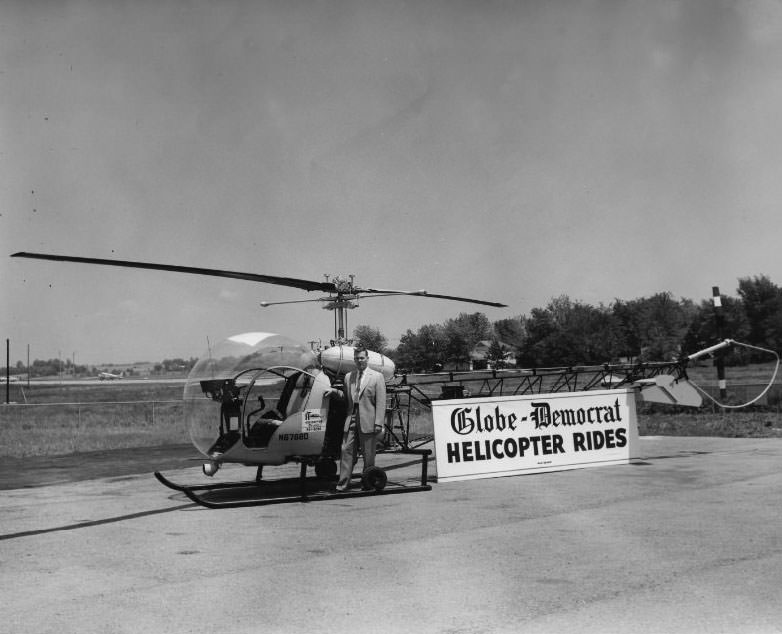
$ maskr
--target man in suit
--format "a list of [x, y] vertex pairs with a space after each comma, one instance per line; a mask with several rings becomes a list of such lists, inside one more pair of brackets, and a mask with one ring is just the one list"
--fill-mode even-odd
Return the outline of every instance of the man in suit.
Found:
[[361, 445], [365, 471], [374, 466], [375, 458], [376, 436], [383, 428], [386, 404], [386, 385], [382, 374], [368, 367], [368, 350], [362, 346], [357, 346], [354, 350], [354, 360], [356, 369], [348, 373], [345, 379], [344, 392], [336, 389], [331, 389], [331, 394], [347, 399], [348, 411], [343, 430], [343, 441], [341, 449], [340, 475], [336, 491], [345, 491], [349, 488], [353, 468], [356, 462], [357, 440]]

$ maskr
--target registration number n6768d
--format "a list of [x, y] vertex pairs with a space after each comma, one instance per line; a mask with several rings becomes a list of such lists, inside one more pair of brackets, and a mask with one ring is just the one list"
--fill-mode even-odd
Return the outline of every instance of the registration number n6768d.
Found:
[[279, 434], [278, 439], [281, 441], [294, 441], [307, 440], [309, 435], [308, 433], [285, 433], [283, 434]]

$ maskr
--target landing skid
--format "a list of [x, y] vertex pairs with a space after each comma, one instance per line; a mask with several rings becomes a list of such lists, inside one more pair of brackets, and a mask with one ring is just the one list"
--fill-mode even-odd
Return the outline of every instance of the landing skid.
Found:
[[[421, 471], [420, 484], [414, 485], [393, 481], [390, 477], [382, 490], [367, 490], [353, 489], [343, 492], [336, 492], [332, 489], [333, 481], [306, 477], [306, 464], [302, 463], [299, 477], [282, 480], [252, 481], [197, 485], [185, 485], [174, 483], [157, 470], [154, 475], [162, 484], [171, 489], [183, 493], [192, 501], [204, 507], [214, 509], [269, 505], [296, 502], [306, 502], [429, 491], [432, 487], [427, 482], [428, 461], [431, 456], [432, 451], [428, 449], [403, 451], [403, 453], [421, 456], [420, 463]], [[411, 463], [389, 466], [385, 471], [392, 471], [397, 468], [411, 465]], [[358, 474], [352, 477], [360, 480], [362, 475]]]

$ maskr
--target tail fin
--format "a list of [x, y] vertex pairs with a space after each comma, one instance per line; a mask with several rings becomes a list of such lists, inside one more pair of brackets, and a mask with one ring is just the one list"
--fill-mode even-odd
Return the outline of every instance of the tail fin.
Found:
[[702, 404], [702, 396], [690, 382], [683, 378], [677, 379], [671, 375], [659, 375], [655, 377], [639, 381], [641, 385], [641, 395], [645, 401], [650, 402], [698, 407]]

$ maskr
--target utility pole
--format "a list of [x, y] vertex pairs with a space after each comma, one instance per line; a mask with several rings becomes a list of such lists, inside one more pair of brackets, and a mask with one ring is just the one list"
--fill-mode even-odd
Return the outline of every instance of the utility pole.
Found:
[[6, 397], [6, 404], [10, 404], [10, 340], [8, 337], [6, 340]]
[[[719, 287], [715, 286], [712, 288], [714, 309], [715, 315], [715, 321], [718, 339], [722, 341], [724, 337], [724, 317], [719, 289]], [[715, 363], [717, 370], [720, 399], [724, 401], [727, 396], [727, 385], [725, 377], [724, 356], [724, 351], [718, 351], [715, 356]]]

